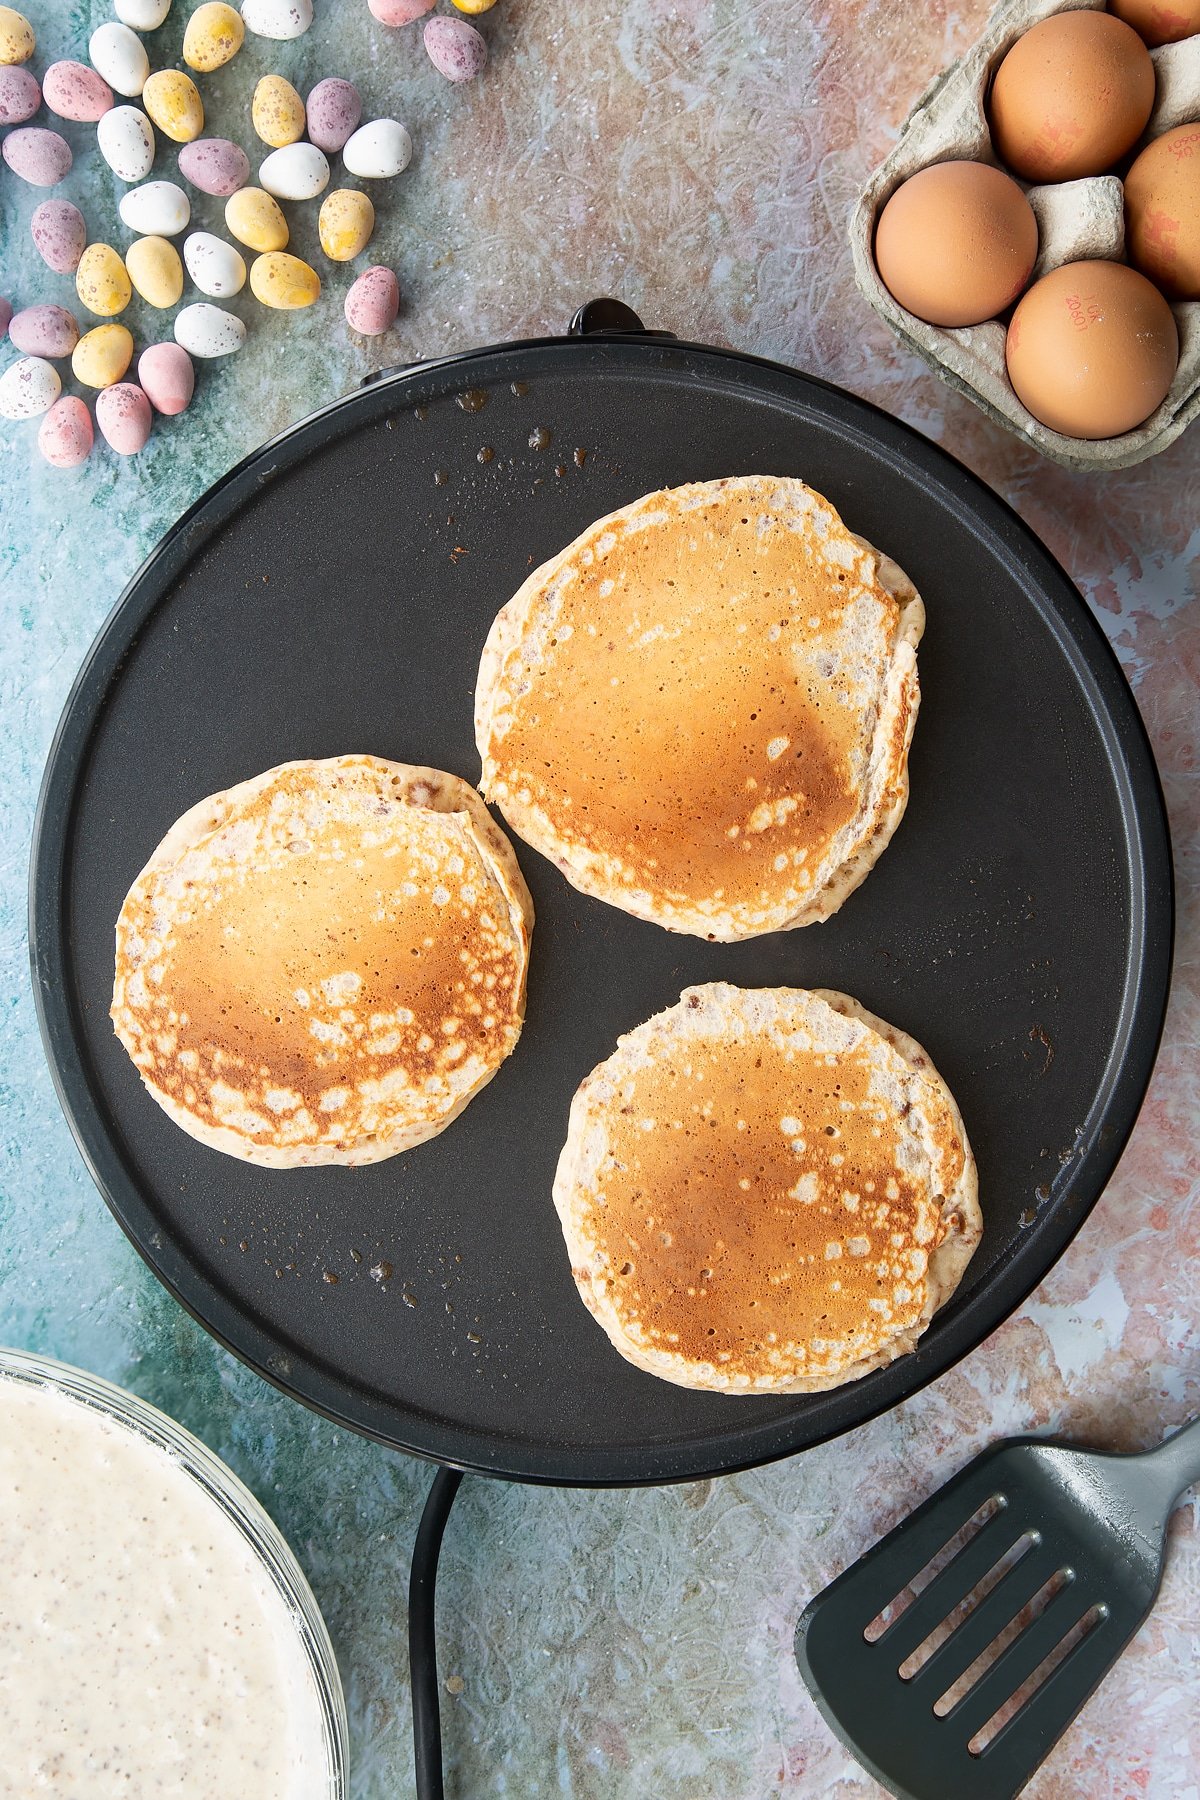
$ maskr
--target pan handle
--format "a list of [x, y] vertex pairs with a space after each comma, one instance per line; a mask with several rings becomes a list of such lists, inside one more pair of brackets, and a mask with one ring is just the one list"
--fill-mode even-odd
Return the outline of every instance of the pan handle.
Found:
[[626, 303], [611, 297], [599, 297], [588, 302], [579, 308], [570, 322], [567, 335], [571, 337], [587, 337], [601, 335], [633, 335], [669, 339], [676, 337], [672, 332], [647, 329], [638, 315]]

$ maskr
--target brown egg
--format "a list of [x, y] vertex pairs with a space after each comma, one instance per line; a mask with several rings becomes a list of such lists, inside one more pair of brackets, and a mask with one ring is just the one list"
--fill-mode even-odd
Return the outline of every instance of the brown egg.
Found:
[[1008, 373], [1016, 394], [1037, 420], [1064, 435], [1087, 439], [1114, 437], [1142, 423], [1166, 397], [1178, 363], [1178, 338], [1174, 318], [1165, 299], [1145, 277], [1123, 264], [1096, 260], [1066, 264], [1039, 280], [1020, 301], [1009, 326], [1006, 349]]
[[878, 220], [875, 241], [876, 264], [886, 287], [904, 308], [926, 322], [946, 327], [963, 327], [992, 318], [1009, 306], [1025, 287], [1037, 254], [1038, 228], [1032, 209], [1015, 181], [996, 168], [970, 161], [937, 163], [916, 173], [892, 194]]
[[1155, 98], [1155, 72], [1147, 48], [1138, 35], [1122, 21], [1103, 12], [1071, 11], [1049, 16], [1016, 40], [996, 70], [988, 105], [993, 144], [999, 158], [1019, 176], [1033, 183], [1058, 182], [1099, 174], [1108, 169], [1132, 148], [1146, 126]]
[[1200, 0], [1109, 0], [1109, 11], [1131, 26], [1149, 47], [1156, 47], [1200, 33]]
[[1178, 126], [1149, 145], [1132, 164], [1124, 181], [1127, 253], [1129, 260], [1173, 299], [1200, 299], [1200, 122]]

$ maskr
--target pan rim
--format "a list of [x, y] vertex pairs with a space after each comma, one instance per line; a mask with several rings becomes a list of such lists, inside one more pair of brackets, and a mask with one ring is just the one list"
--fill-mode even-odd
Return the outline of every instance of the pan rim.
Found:
[[[482, 1474], [540, 1484], [604, 1487], [658, 1485], [750, 1469], [843, 1434], [891, 1409], [960, 1362], [1016, 1310], [1057, 1262], [1104, 1191], [1131, 1134], [1153, 1071], [1169, 996], [1174, 920], [1174, 887], [1166, 809], [1148, 734], [1115, 652], [1070, 578], [1017, 513], [958, 459], [870, 402], [779, 362], [680, 340], [616, 333], [587, 338], [533, 338], [468, 350], [367, 377], [360, 387], [311, 413], [244, 457], [201, 495], [155, 545], [123, 588], [79, 666], [51, 741], [35, 814], [30, 864], [29, 943], [37, 1020], [58, 1099], [88, 1171], [117, 1222], [161, 1283], [210, 1336], [279, 1390], [339, 1425], [414, 1456]], [[318, 1358], [302, 1356], [223, 1292], [192, 1259], [162, 1237], [149, 1204], [129, 1168], [118, 1133], [102, 1116], [68, 978], [64, 867], [89, 750], [121, 658], [165, 595], [171, 569], [184, 566], [236, 506], [235, 493], [250, 479], [261, 485], [272, 478], [271, 462], [354, 410], [445, 371], [532, 352], [567, 353], [621, 366], [628, 359], [710, 358], [726, 383], [745, 388], [749, 370], [835, 399], [841, 418], [819, 405], [823, 422], [900, 460], [955, 506], [962, 525], [988, 538], [996, 558], [1037, 588], [1045, 619], [1082, 679], [1109, 749], [1126, 837], [1122, 856], [1131, 881], [1130, 947], [1113, 1050], [1093, 1102], [1094, 1130], [1107, 1133], [1098, 1173], [1082, 1168], [1075, 1191], [1054, 1203], [936, 1331], [902, 1362], [903, 1392], [893, 1392], [887, 1369], [830, 1397], [855, 1398], [854, 1418], [800, 1429], [802, 1414], [730, 1425], [722, 1433], [622, 1447], [553, 1445], [493, 1435], [381, 1401], [366, 1387], [347, 1383]], [[395, 1428], [400, 1413], [410, 1434], [420, 1420], [420, 1443]]]

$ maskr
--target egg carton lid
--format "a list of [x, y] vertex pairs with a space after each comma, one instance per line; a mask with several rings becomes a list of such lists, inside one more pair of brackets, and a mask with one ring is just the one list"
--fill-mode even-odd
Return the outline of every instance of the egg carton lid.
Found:
[[[1181, 354], [1170, 390], [1159, 408], [1139, 427], [1117, 437], [1094, 441], [1065, 436], [1041, 424], [1019, 401], [1006, 375], [1006, 327], [998, 318], [957, 330], [929, 325], [901, 307], [881, 281], [873, 256], [874, 227], [883, 204], [904, 180], [929, 164], [962, 158], [1001, 167], [992, 147], [985, 106], [992, 73], [1013, 43], [1033, 25], [1054, 14], [1075, 10], [1104, 10], [1104, 0], [1009, 0], [997, 8], [975, 45], [937, 77], [909, 113], [894, 148], [866, 183], [851, 214], [849, 232], [856, 282], [867, 299], [898, 335], [944, 379], [991, 417], [1058, 463], [1081, 470], [1129, 467], [1168, 447], [1200, 412], [1200, 300], [1173, 303]], [[1032, 281], [1068, 262], [1092, 259], [1124, 260], [1124, 190], [1118, 176], [1105, 175], [1033, 188], [1021, 181], [1039, 225], [1039, 253]], [[1156, 74], [1156, 103], [1140, 147], [1178, 125], [1200, 120], [1200, 39], [1199, 35], [1150, 51]]]

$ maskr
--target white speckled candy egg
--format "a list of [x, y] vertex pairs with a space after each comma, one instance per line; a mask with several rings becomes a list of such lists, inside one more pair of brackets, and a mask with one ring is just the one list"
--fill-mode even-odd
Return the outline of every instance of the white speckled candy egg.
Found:
[[72, 356], [72, 373], [80, 384], [96, 389], [102, 389], [122, 379], [132, 359], [134, 345], [131, 333], [123, 325], [112, 323], [93, 328], [80, 339]]
[[152, 31], [158, 29], [165, 21], [170, 11], [171, 0], [114, 0], [114, 10], [119, 20], [127, 26], [138, 31]]
[[148, 175], [153, 165], [155, 150], [154, 132], [148, 118], [138, 107], [118, 106], [106, 113], [97, 125], [97, 142], [104, 159], [121, 180], [139, 183]]
[[261, 187], [277, 198], [296, 201], [311, 199], [322, 193], [329, 183], [330, 169], [325, 154], [312, 144], [296, 143], [272, 152], [260, 166], [259, 176]]
[[56, 273], [75, 273], [85, 248], [87, 240], [86, 222], [78, 208], [66, 200], [52, 199], [44, 201], [35, 209], [31, 219], [31, 231], [35, 247], [45, 263]]
[[231, 244], [208, 232], [194, 232], [186, 238], [183, 248], [184, 261], [193, 284], [204, 294], [216, 298], [233, 296], [244, 286], [247, 274], [245, 260]]
[[125, 258], [126, 268], [133, 285], [145, 303], [164, 311], [178, 304], [183, 292], [183, 266], [175, 246], [166, 239], [158, 236], [150, 236], [137, 239], [127, 250]]
[[424, 46], [432, 64], [447, 80], [457, 83], [468, 81], [478, 76], [486, 65], [488, 54], [486, 39], [463, 19], [437, 17], [429, 20], [423, 31]]
[[93, 32], [89, 41], [89, 56], [93, 66], [116, 92], [128, 97], [140, 96], [150, 72], [148, 55], [142, 41], [127, 25], [109, 20]]
[[122, 259], [112, 247], [102, 242], [94, 242], [86, 248], [76, 271], [76, 289], [82, 304], [92, 313], [101, 317], [111, 317], [122, 312], [132, 299], [132, 285]]
[[399, 285], [394, 272], [385, 266], [377, 265], [366, 269], [352, 285], [347, 293], [344, 305], [345, 315], [350, 328], [364, 336], [378, 336], [389, 330], [399, 314]]
[[199, 91], [190, 76], [179, 70], [167, 69], [152, 73], [143, 90], [142, 103], [156, 126], [175, 142], [186, 144], [199, 137], [204, 128], [204, 107]]
[[178, 158], [179, 170], [187, 181], [204, 193], [224, 198], [229, 196], [247, 183], [250, 173], [250, 164], [245, 152], [229, 139], [207, 138], [182, 146]]
[[75, 122], [96, 122], [115, 104], [111, 86], [94, 70], [76, 61], [62, 60], [54, 63], [46, 70], [42, 80], [42, 92], [48, 109], [60, 117]]
[[183, 412], [191, 401], [194, 390], [194, 368], [188, 353], [177, 343], [162, 342], [149, 346], [141, 355], [138, 362], [138, 380], [154, 409], [165, 416], [175, 416]]
[[186, 193], [174, 183], [163, 180], [154, 180], [132, 189], [123, 195], [119, 204], [120, 218], [128, 229], [140, 235], [171, 237], [184, 230], [190, 221], [191, 207]]
[[339, 152], [360, 123], [362, 109], [360, 96], [352, 82], [339, 78], [328, 78], [318, 83], [309, 94], [306, 105], [306, 116], [308, 135], [312, 143], [328, 154]]
[[0, 127], [22, 124], [35, 115], [42, 101], [42, 91], [36, 78], [28, 69], [18, 66], [0, 66]]
[[78, 466], [86, 460], [93, 446], [94, 435], [91, 417], [84, 401], [75, 396], [65, 396], [56, 400], [44, 417], [38, 432], [38, 448], [45, 460], [55, 468], [70, 469]]
[[34, 32], [27, 18], [19, 12], [7, 6], [0, 6], [0, 65], [9, 66], [23, 64], [33, 55], [36, 46]]
[[96, 398], [96, 422], [103, 436], [116, 453], [123, 456], [137, 454], [149, 440], [152, 424], [152, 413], [149, 400], [141, 388], [134, 383], [122, 382], [104, 389]]
[[313, 21], [313, 0], [244, 0], [241, 9], [242, 18], [247, 29], [256, 35], [277, 40], [295, 39], [307, 32]]
[[191, 355], [205, 359], [218, 358], [240, 350], [246, 339], [246, 328], [242, 320], [229, 312], [207, 303], [196, 303], [181, 310], [174, 322], [175, 341]]
[[47, 187], [55, 185], [70, 172], [73, 159], [70, 147], [60, 133], [40, 127], [22, 127], [9, 133], [3, 141], [2, 152], [4, 161], [19, 178], [34, 186]]
[[342, 153], [345, 167], [351, 174], [368, 179], [387, 179], [403, 171], [411, 161], [412, 145], [410, 134], [404, 125], [391, 119], [379, 119], [362, 126], [347, 140]]
[[9, 322], [8, 334], [15, 347], [24, 355], [54, 360], [70, 357], [79, 339], [79, 327], [74, 315], [61, 306], [50, 304], [41, 304], [24, 309], [13, 316]]
[[0, 378], [0, 416], [12, 420], [21, 420], [40, 416], [48, 411], [61, 393], [61, 379], [50, 362], [42, 358], [26, 357], [11, 365]]
[[219, 0], [207, 0], [190, 17], [185, 33], [182, 50], [183, 60], [191, 67], [202, 72], [211, 72], [229, 63], [242, 47], [245, 36], [245, 24], [234, 7]]

